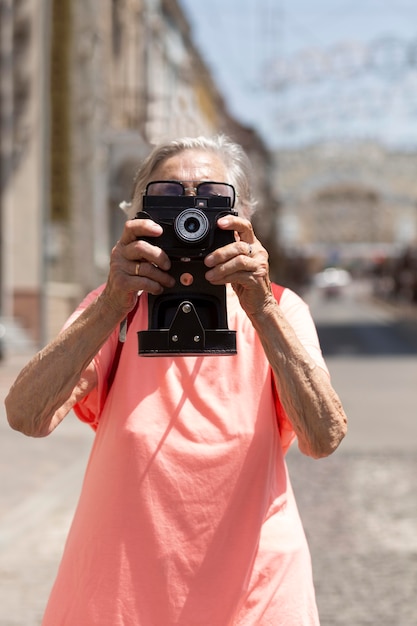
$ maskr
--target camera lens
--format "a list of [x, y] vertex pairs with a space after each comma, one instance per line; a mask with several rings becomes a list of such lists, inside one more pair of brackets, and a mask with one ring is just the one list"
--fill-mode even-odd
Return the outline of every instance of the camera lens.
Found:
[[200, 227], [200, 223], [195, 217], [191, 217], [186, 219], [184, 223], [184, 227], [187, 232], [191, 234], [197, 232]]
[[209, 221], [204, 212], [196, 209], [186, 209], [178, 215], [174, 222], [174, 229], [177, 236], [180, 240], [186, 243], [191, 243], [193, 244], [198, 243], [204, 239], [209, 231], [210, 226]]

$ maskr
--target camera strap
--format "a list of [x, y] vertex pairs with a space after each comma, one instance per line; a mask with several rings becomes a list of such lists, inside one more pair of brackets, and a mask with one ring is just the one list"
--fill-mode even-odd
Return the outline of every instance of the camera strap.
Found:
[[109, 392], [114, 380], [120, 359], [121, 353], [126, 337], [127, 330], [135, 315], [138, 309], [139, 305], [140, 295], [138, 295], [136, 303], [132, 310], [128, 314], [126, 318], [121, 322], [119, 331], [118, 340], [116, 348], [110, 373], [107, 380], [107, 393]]

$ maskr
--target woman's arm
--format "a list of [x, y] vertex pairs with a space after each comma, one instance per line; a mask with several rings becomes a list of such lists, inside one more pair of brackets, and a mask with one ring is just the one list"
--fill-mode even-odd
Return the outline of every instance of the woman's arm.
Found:
[[97, 385], [97, 376], [92, 360], [111, 333], [119, 321], [119, 316], [113, 308], [109, 306], [105, 298], [100, 295], [79, 317], [52, 342], [32, 358], [19, 375], [7, 395], [5, 402], [8, 421], [11, 427], [29, 436], [40, 437], [50, 434], [64, 418], [78, 401], [92, 390]]
[[224, 284], [230, 282], [239, 298], [240, 303], [256, 330], [274, 374], [278, 392], [283, 406], [298, 438], [300, 450], [307, 455], [317, 458], [329, 455], [335, 450], [345, 435], [347, 428], [347, 420], [340, 401], [331, 384], [328, 374], [316, 364], [298, 338], [272, 294], [269, 274], [268, 253], [256, 238], [251, 223], [247, 220], [237, 217], [220, 218], [218, 224], [221, 228], [232, 229], [236, 232], [236, 242], [218, 249], [207, 256], [205, 262], [209, 269], [205, 277], [214, 284]]
[[135, 305], [140, 289], [155, 294], [161, 293], [166, 286], [172, 286], [174, 280], [167, 272], [170, 267], [170, 259], [160, 248], [137, 238], [144, 236], [158, 237], [163, 229], [150, 220], [128, 220], [121, 238], [112, 251], [109, 274], [105, 289], [90, 306], [86, 308], [74, 322], [32, 359], [19, 375], [10, 390], [5, 402], [8, 421], [13, 428], [31, 436], [40, 437], [51, 433], [76, 403], [97, 385], [96, 372], [92, 360], [113, 331]]
[[262, 310], [249, 316], [257, 332], [273, 371], [280, 399], [297, 436], [300, 450], [305, 454], [314, 458], [328, 456], [336, 449], [346, 434], [347, 420], [339, 398], [333, 388], [328, 374], [314, 362], [298, 339], [274, 298], [270, 297]]

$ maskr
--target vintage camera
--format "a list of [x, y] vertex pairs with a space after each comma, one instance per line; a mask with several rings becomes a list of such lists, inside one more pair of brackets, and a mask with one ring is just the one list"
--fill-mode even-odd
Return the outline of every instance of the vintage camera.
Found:
[[216, 249], [234, 241], [234, 232], [222, 230], [217, 226], [217, 220], [224, 215], [238, 215], [230, 207], [230, 197], [170, 196], [143, 196], [143, 211], [136, 213], [136, 219], [152, 219], [163, 227], [163, 234], [159, 237], [143, 237], [149, 242], [162, 248], [171, 259], [170, 274], [174, 276], [176, 282], [173, 288], [166, 288], [162, 295], [154, 296], [148, 293], [148, 330], [138, 332], [139, 354], [150, 356], [167, 355], [236, 354], [236, 332], [228, 329], [225, 285], [213, 286], [204, 277], [208, 270], [203, 261], [206, 255]]

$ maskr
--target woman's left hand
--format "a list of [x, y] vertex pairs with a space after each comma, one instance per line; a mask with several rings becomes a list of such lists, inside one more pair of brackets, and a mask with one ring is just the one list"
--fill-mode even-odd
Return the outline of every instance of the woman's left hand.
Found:
[[206, 273], [206, 278], [211, 284], [218, 285], [230, 283], [238, 296], [242, 307], [248, 315], [255, 314], [265, 307], [272, 297], [270, 284], [268, 256], [267, 252], [255, 235], [250, 221], [236, 216], [226, 216], [219, 219], [217, 225], [222, 229], [236, 231], [236, 241], [213, 251], [205, 259], [205, 265], [211, 269]]
[[269, 276], [268, 254], [254, 234], [251, 223], [243, 218], [228, 216], [217, 221], [220, 228], [235, 230], [237, 241], [211, 252], [204, 261], [210, 269], [206, 274], [206, 278], [213, 284], [224, 284], [230, 282], [238, 296], [242, 307], [250, 318], [261, 342], [275, 377], [275, 381], [281, 402], [297, 436], [300, 450], [311, 457], [318, 458], [331, 454], [337, 447], [345, 435], [347, 421], [340, 400], [332, 387], [328, 373], [318, 367], [304, 347], [273, 296]]

